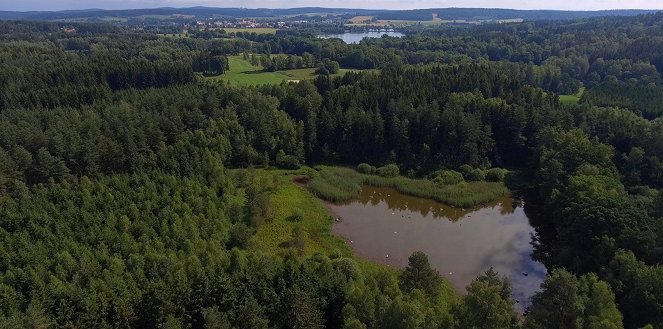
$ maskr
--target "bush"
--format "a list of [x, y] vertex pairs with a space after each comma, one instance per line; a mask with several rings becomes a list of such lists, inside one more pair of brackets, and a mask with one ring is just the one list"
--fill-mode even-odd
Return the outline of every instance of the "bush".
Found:
[[469, 165], [465, 164], [459, 167], [459, 172], [466, 178], [469, 173], [475, 169]]
[[433, 178], [433, 182], [440, 186], [452, 185], [457, 184], [464, 181], [463, 175], [459, 172], [451, 170], [443, 170], [438, 172], [438, 174]]
[[357, 166], [357, 171], [361, 172], [359, 173], [370, 174], [375, 174], [377, 168], [366, 163], [362, 163]]
[[400, 171], [398, 166], [394, 164], [390, 164], [385, 166], [377, 168], [376, 172], [379, 176], [386, 177], [395, 177], [399, 175]]
[[479, 169], [474, 169], [468, 173], [465, 177], [468, 181], [484, 181], [486, 177], [486, 176], [483, 170]]
[[284, 169], [288, 169], [293, 170], [300, 169], [301, 165], [300, 161], [295, 156], [291, 155], [286, 155], [288, 156], [284, 157], [280, 163], [278, 163], [278, 166]]
[[335, 74], [339, 73], [340, 69], [340, 66], [338, 62], [334, 61], [330, 61], [330, 62], [325, 64], [327, 69], [328, 70], [330, 74]]
[[314, 73], [317, 75], [329, 75], [330, 73], [324, 65], [320, 64], [316, 69]]
[[505, 178], [507, 171], [507, 170], [499, 168], [491, 168], [486, 172], [485, 177], [486, 181], [495, 182], [503, 182]]
[[351, 258], [340, 258], [332, 260], [332, 266], [336, 269], [343, 273], [347, 280], [351, 279], [356, 280], [360, 275], [360, 271], [358, 266], [356, 262]]
[[332, 61], [328, 59], [324, 59], [318, 66], [316, 70], [315, 69], [315, 74], [319, 75], [323, 75], [336, 74], [339, 72], [340, 68], [339, 63], [335, 61]]
[[296, 156], [290, 155], [286, 155], [284, 151], [280, 149], [276, 156], [276, 163], [278, 167], [285, 169], [295, 170], [300, 168], [301, 164]]

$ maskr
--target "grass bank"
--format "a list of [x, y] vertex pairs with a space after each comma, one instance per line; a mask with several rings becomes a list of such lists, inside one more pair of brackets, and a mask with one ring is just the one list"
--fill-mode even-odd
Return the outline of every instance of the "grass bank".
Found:
[[392, 187], [405, 194], [434, 200], [449, 205], [457, 207], [470, 207], [490, 202], [508, 193], [507, 187], [502, 182], [463, 182], [451, 185], [440, 186], [429, 180], [421, 179], [412, 179], [400, 176], [390, 178], [359, 173], [353, 169], [337, 167], [319, 166], [312, 176], [308, 186], [311, 193], [325, 200], [335, 202], [350, 200], [358, 197], [362, 185], [381, 187]]
[[[302, 231], [303, 242], [300, 246], [302, 254], [308, 256], [320, 253], [342, 257], [349, 257], [353, 254], [344, 241], [333, 236], [331, 230], [333, 219], [319, 199], [294, 182], [295, 178], [306, 175], [308, 170], [253, 169], [250, 174], [255, 181], [269, 182], [273, 187], [270, 192], [270, 202], [274, 208], [273, 217], [261, 224], [256, 230], [249, 243], [249, 249], [256, 251], [282, 256], [291, 250], [290, 242], [293, 238], [293, 232], [297, 226]], [[294, 217], [295, 212], [300, 218], [295, 221]]]
[[[295, 227], [300, 227], [303, 232], [304, 242], [301, 255], [309, 257], [318, 253], [327, 255], [333, 258], [343, 257], [353, 259], [364, 273], [374, 277], [386, 274], [396, 279], [401, 270], [362, 259], [354, 255], [349, 245], [342, 239], [332, 234], [331, 229], [334, 222], [331, 214], [322, 201], [314, 195], [304, 186], [295, 181], [299, 177], [310, 177], [316, 174], [315, 170], [305, 167], [299, 170], [256, 169], [251, 171], [251, 175], [266, 182], [274, 182], [274, 187], [270, 195], [271, 202], [275, 208], [275, 214], [273, 218], [265, 222], [257, 228], [251, 237], [248, 249], [261, 253], [283, 256], [292, 252], [294, 248], [290, 245]], [[458, 293], [450, 282], [442, 280], [440, 299], [446, 307], [450, 307], [459, 297]], [[301, 213], [301, 219], [293, 221], [293, 213]], [[239, 171], [247, 169], [231, 170], [231, 175], [235, 175]]]

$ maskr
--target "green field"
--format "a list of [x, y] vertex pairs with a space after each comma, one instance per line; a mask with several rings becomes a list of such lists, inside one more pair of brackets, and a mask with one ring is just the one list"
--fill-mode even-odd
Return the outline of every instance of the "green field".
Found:
[[559, 98], [560, 103], [564, 105], [575, 105], [579, 103], [585, 89], [583, 86], [576, 95], [560, 95]]
[[432, 14], [432, 20], [417, 21], [415, 20], [373, 20], [374, 16], [356, 16], [350, 19], [348, 24], [344, 24], [347, 26], [361, 27], [362, 26], [410, 26], [414, 25], [435, 26], [440, 25], [444, 22], [435, 14]]
[[396, 26], [400, 27], [417, 25], [430, 26], [435, 26], [442, 25], [443, 21], [436, 20], [426, 21], [399, 20], [379, 20], [374, 22], [368, 23], [353, 23], [345, 24], [346, 26], [353, 27], [379, 26], [383, 27], [390, 26]]
[[[244, 85], [279, 84], [284, 81], [295, 81], [315, 79], [314, 68], [296, 69], [283, 71], [269, 72], [262, 71], [260, 66], [252, 66], [250, 62], [244, 60], [242, 56], [228, 56], [230, 70], [220, 76], [214, 77], [208, 77], [207, 79], [215, 80], [219, 79], [233, 84]], [[337, 75], [343, 75], [351, 70], [341, 69]]]
[[277, 30], [278, 29], [272, 28], [223, 28], [226, 32], [227, 33], [246, 32], [260, 34], [276, 34]]

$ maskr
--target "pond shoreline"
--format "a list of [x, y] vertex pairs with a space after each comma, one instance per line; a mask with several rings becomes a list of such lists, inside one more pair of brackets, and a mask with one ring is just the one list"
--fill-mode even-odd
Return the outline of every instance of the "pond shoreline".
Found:
[[385, 266], [401, 269], [407, 266], [407, 258], [412, 252], [420, 250], [428, 255], [432, 266], [461, 294], [465, 294], [465, 286], [475, 277], [492, 267], [512, 281], [514, 291], [513, 298], [519, 301], [515, 308], [522, 310], [529, 305], [529, 300], [545, 277], [546, 270], [543, 265], [531, 259], [530, 254], [532, 250], [530, 235], [534, 230], [524, 213], [523, 206], [518, 200], [506, 196], [484, 207], [480, 206], [469, 209], [460, 209], [444, 205], [433, 201], [402, 194], [392, 188], [378, 188], [365, 186], [358, 200], [337, 203], [323, 202], [326, 209], [333, 215], [332, 232], [336, 237], [343, 239], [358, 257]]

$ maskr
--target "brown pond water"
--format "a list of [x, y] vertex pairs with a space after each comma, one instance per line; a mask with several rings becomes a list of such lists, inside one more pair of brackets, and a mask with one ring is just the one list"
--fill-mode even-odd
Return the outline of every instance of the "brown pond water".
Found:
[[513, 298], [519, 301], [518, 308], [522, 309], [529, 305], [530, 298], [538, 289], [546, 274], [545, 266], [531, 259], [532, 246], [531, 235], [534, 231], [525, 213], [522, 202], [507, 196], [484, 206], [468, 209], [453, 208], [430, 200], [404, 195], [391, 188], [378, 188], [365, 186], [362, 190], [359, 199], [337, 204], [327, 204], [330, 209], [341, 221], [334, 224], [332, 232], [345, 238], [356, 254], [363, 258], [384, 264], [403, 268], [407, 265], [409, 256], [415, 251], [422, 251], [428, 255], [431, 264], [460, 291], [464, 292], [466, 287], [474, 278], [492, 267], [502, 276], [507, 276], [512, 282]]

